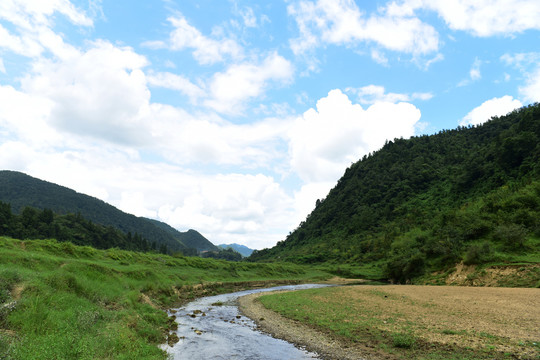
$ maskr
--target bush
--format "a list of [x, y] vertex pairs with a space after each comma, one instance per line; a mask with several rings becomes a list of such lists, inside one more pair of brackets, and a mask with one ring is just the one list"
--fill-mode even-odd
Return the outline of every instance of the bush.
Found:
[[494, 240], [499, 241], [506, 245], [509, 249], [518, 249], [523, 248], [526, 239], [528, 235], [528, 230], [522, 225], [512, 224], [504, 225], [498, 226], [494, 232], [493, 236]]
[[392, 335], [393, 346], [397, 348], [401, 348], [408, 349], [412, 348], [415, 345], [416, 341], [415, 337], [411, 334], [407, 332], [408, 333], [397, 333]]
[[398, 283], [404, 283], [413, 278], [423, 275], [425, 271], [425, 258], [423, 254], [418, 251], [408, 256], [402, 256], [404, 257], [396, 256], [390, 259], [385, 265], [384, 276]]
[[488, 241], [482, 244], [476, 244], [469, 246], [464, 258], [464, 265], [470, 265], [483, 263], [492, 259], [493, 251]]

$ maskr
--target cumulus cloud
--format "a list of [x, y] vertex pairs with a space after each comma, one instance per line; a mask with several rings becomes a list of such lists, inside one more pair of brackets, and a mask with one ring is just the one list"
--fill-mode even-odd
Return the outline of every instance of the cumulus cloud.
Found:
[[151, 125], [151, 132], [156, 149], [169, 161], [176, 164], [198, 163], [224, 165], [236, 165], [253, 168], [260, 167], [268, 167], [270, 162], [281, 156], [277, 149], [286, 131], [287, 125], [287, 119], [265, 119], [249, 124], [236, 125], [215, 116], [199, 115], [192, 115], [181, 109], [159, 104], [151, 104], [151, 116], [154, 120]]
[[249, 62], [231, 65], [225, 72], [216, 73], [211, 81], [209, 86], [210, 98], [204, 102], [209, 107], [219, 112], [232, 114], [241, 112], [246, 101], [261, 95], [271, 82], [282, 84], [288, 83], [291, 80], [294, 73], [293, 65], [285, 58], [274, 52], [270, 54], [259, 64]]
[[239, 60], [243, 58], [243, 49], [234, 39], [226, 38], [218, 38], [216, 39], [203, 35], [196, 27], [192, 26], [182, 14], [178, 14], [175, 16], [169, 17], [168, 20], [175, 29], [170, 34], [168, 42], [156, 41], [145, 42], [143, 45], [154, 48], [161, 48], [165, 47], [174, 50], [192, 49], [194, 58], [201, 64], [208, 65], [223, 61], [228, 58], [235, 60]]
[[486, 101], [468, 113], [459, 123], [462, 126], [483, 124], [494, 116], [501, 116], [506, 114], [517, 108], [522, 107], [522, 103], [518, 100], [513, 98], [512, 96], [507, 95], [499, 98], [494, 98]]
[[420, 111], [411, 104], [402, 102], [396, 104], [387, 102], [378, 102], [363, 110], [362, 105], [352, 103], [347, 96], [339, 90], [331, 90], [327, 97], [320, 99], [317, 103], [316, 109], [311, 109], [305, 112], [302, 117], [298, 118], [289, 133], [290, 140], [289, 149], [291, 160], [291, 166], [306, 183], [315, 182], [329, 182], [336, 181], [350, 164], [369, 152], [379, 149], [387, 139], [412, 136], [415, 130], [415, 126], [420, 118]]
[[159, 208], [159, 217], [179, 228], [195, 227], [213, 235], [212, 239], [215, 243], [222, 242], [245, 242], [249, 237], [253, 238], [253, 243], [260, 247], [272, 244], [261, 229], [268, 231], [270, 225], [282, 228], [284, 223], [291, 225], [290, 219], [292, 202], [277, 183], [270, 177], [261, 174], [255, 175], [230, 174], [198, 179], [197, 184], [190, 195], [186, 196], [182, 201], [176, 201], [174, 206], [171, 202]]
[[49, 122], [58, 128], [75, 134], [94, 137], [125, 144], [143, 144], [146, 136], [144, 117], [150, 97], [142, 67], [147, 66], [147, 60], [127, 47], [119, 48], [105, 41], [97, 41], [92, 44], [90, 49], [66, 60], [51, 60], [42, 58], [34, 63], [32, 74], [27, 75], [22, 81], [22, 88], [26, 93], [38, 95], [47, 98], [52, 104]]
[[48, 123], [48, 119], [53, 105], [51, 101], [37, 94], [27, 94], [17, 90], [10, 86], [0, 86], [0, 99], [2, 99], [2, 104], [0, 107], [0, 130], [6, 133], [6, 137], [12, 140], [15, 139], [33, 144], [35, 148], [45, 148], [54, 144], [58, 145], [62, 144], [62, 139], [57, 133]]
[[[288, 14], [294, 18], [301, 34], [298, 38], [291, 40], [291, 47], [295, 54], [301, 54], [322, 44], [353, 45], [364, 42], [373, 43], [385, 49], [419, 55], [433, 52], [437, 50], [439, 45], [438, 34], [432, 26], [422, 22], [417, 18], [402, 13], [398, 14], [387, 12], [372, 14], [368, 16], [361, 11], [353, 0], [344, 0], [334, 1], [320, 0], [313, 2], [301, 0], [288, 5]], [[377, 51], [374, 57], [380, 61], [385, 58]]]

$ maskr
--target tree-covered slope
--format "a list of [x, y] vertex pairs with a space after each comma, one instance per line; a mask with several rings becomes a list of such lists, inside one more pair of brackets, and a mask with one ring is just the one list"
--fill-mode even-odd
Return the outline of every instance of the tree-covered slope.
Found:
[[528, 251], [539, 252], [539, 248], [527, 249], [526, 239], [540, 237], [540, 106], [536, 104], [493, 119], [483, 125], [441, 132], [435, 135], [390, 141], [380, 150], [365, 157], [350, 167], [324, 200], [318, 201], [314, 210], [288, 237], [273, 248], [255, 252], [250, 260], [272, 260], [277, 258], [299, 262], [347, 262], [356, 264], [377, 263], [384, 267], [387, 277], [400, 279], [402, 275], [396, 269], [410, 273], [405, 277], [414, 277], [429, 268], [440, 268], [459, 261], [469, 255], [471, 261], [483, 261], [500, 253], [515, 251]]
[[[152, 220], [128, 214], [98, 199], [52, 183], [37, 179], [22, 173], [13, 171], [0, 171], [0, 201], [10, 204], [13, 213], [19, 213], [26, 207], [31, 207], [39, 209], [50, 209], [57, 214], [79, 214], [86, 219], [101, 225], [114, 227], [125, 233], [138, 234], [150, 242], [155, 242], [159, 245], [163, 244], [171, 251], [183, 251], [191, 247], [200, 250], [207, 250], [209, 241], [203, 237], [195, 237], [189, 232], [182, 233], [165, 224]], [[188, 244], [184, 243], [185, 239]]]
[[150, 220], [152, 223], [172, 236], [180, 241], [189, 248], [193, 248], [199, 251], [217, 250], [217, 247], [208, 240], [202, 235], [198, 231], [191, 229], [185, 232], [180, 232], [173, 228], [167, 224], [156, 220]]

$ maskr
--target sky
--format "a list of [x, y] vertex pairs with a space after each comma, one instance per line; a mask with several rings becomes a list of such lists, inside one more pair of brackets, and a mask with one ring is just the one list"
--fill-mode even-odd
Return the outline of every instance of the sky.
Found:
[[258, 249], [270, 247], [287, 236], [313, 210], [316, 200], [324, 197], [351, 164], [384, 145], [385, 141], [478, 124], [540, 100], [540, 2], [536, 0], [400, 0], [393, 1], [339, 0], [296, 0], [272, 1], [210, 0], [193, 1], [167, 0], [142, 1], [122, 0], [1, 0], [0, 5], [0, 169], [18, 171], [94, 196], [134, 215], [158, 219], [182, 231], [195, 229], [215, 244], [237, 243]]

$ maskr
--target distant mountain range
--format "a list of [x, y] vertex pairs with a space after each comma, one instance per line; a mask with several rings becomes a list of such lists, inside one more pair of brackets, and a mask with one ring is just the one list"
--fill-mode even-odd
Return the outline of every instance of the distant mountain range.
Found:
[[234, 243], [232, 244], [221, 244], [217, 246], [224, 249], [231, 248], [242, 255], [242, 256], [247, 257], [251, 255], [252, 254], [254, 250], [249, 248], [246, 246]]
[[111, 226], [125, 233], [139, 234], [150, 242], [154, 242], [159, 245], [165, 245], [171, 251], [184, 251], [190, 248], [200, 251], [217, 250], [216, 246], [195, 230], [190, 230], [186, 232], [181, 232], [162, 222], [128, 214], [103, 201], [62, 186], [35, 178], [20, 172], [4, 170], [0, 172], [0, 201], [10, 204], [13, 213], [20, 213], [26, 206], [41, 209], [49, 209], [58, 214], [79, 214], [86, 219], [98, 224], [106, 226]]

